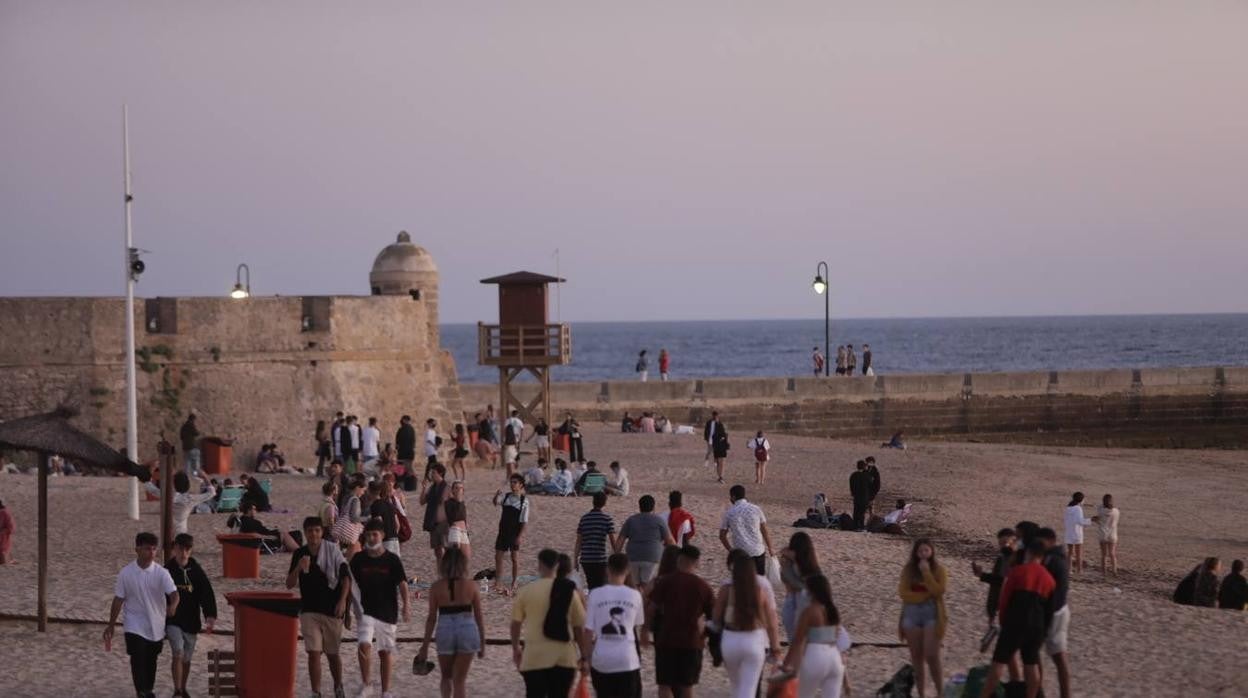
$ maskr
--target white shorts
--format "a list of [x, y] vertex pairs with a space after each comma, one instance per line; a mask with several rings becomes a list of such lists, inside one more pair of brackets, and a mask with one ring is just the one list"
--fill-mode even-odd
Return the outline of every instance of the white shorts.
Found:
[[550, 444], [549, 437], [544, 435], [536, 435], [536, 446], [539, 448], [548, 448]]
[[518, 453], [518, 448], [513, 445], [508, 445], [503, 447], [503, 459], [504, 463], [515, 463]]
[[453, 546], [470, 545], [468, 530], [453, 526], [448, 529], [447, 540], [447, 546]]
[[357, 642], [374, 644], [377, 651], [391, 653], [397, 650], [396, 636], [397, 632], [397, 624], [386, 623], [364, 613], [360, 618], [357, 630]]
[[1053, 655], [1066, 652], [1068, 643], [1068, 632], [1070, 620], [1070, 606], [1066, 605], [1054, 613], [1045, 643], [1045, 649], [1049, 655]]

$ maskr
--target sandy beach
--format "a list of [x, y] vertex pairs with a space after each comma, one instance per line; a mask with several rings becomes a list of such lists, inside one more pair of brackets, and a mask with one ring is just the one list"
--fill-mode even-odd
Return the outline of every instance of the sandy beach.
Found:
[[[1237, 498], [1248, 490], [1248, 455], [1232, 451], [1108, 450], [914, 442], [906, 452], [879, 450], [877, 444], [770, 435], [774, 450], [766, 485], [753, 487], [753, 460], [743, 446], [748, 425], [728, 425], [734, 436], [727, 481], [746, 484], [749, 499], [765, 508], [775, 544], [781, 547], [816, 492], [826, 492], [837, 510], [849, 508], [847, 480], [856, 459], [875, 454], [882, 474], [881, 504], [902, 497], [916, 504], [909, 534], [934, 537], [940, 559], [950, 567], [950, 630], [944, 644], [946, 676], [987, 660], [976, 648], [984, 626], [985, 586], [971, 575], [970, 563], [992, 561], [995, 530], [1026, 518], [1060, 529], [1062, 511], [1071, 492], [1082, 489], [1091, 503], [1111, 492], [1122, 512], [1119, 577], [1102, 579], [1093, 531], [1085, 555], [1091, 567], [1072, 581], [1070, 646], [1074, 686], [1078, 696], [1240, 696], [1248, 692], [1248, 667], [1241, 656], [1248, 643], [1248, 614], [1177, 606], [1168, 597], [1178, 579], [1207, 554], [1229, 560], [1248, 557], [1248, 537]], [[51, 479], [49, 603], [52, 617], [104, 622], [116, 572], [131, 559], [134, 532], [159, 529], [157, 503], [143, 502], [141, 522], [125, 518], [124, 479], [71, 477]], [[631, 496], [612, 499], [607, 508], [618, 524], [636, 510], [636, 497], [650, 492], [662, 504], [669, 489], [681, 489], [698, 523], [703, 573], [712, 583], [724, 578], [724, 552], [715, 535], [728, 492], [703, 465], [704, 445], [693, 436], [619, 434], [603, 425], [586, 432], [587, 455], [603, 464], [617, 458], [631, 472]], [[32, 621], [0, 620], [0, 693], [8, 695], [130, 696], [128, 664], [121, 648], [103, 652], [99, 624], [52, 624], [47, 634], [36, 633]], [[894, 643], [897, 614], [896, 579], [909, 548], [909, 538], [834, 531], [811, 531], [846, 625], [858, 642]], [[13, 513], [19, 529], [12, 552], [18, 564], [0, 567], [0, 614], [33, 615], [36, 601], [36, 479], [30, 475], [0, 475], [0, 496]], [[222, 596], [237, 589], [281, 589], [289, 557], [263, 557], [261, 580], [222, 580], [220, 550], [212, 534], [224, 531], [224, 514], [192, 516], [190, 527], [197, 540], [196, 557], [212, 577], [223, 611], [219, 628], [232, 629], [232, 613]], [[538, 544], [571, 551], [577, 518], [590, 507], [587, 499], [534, 497], [520, 574], [535, 574]], [[468, 476], [468, 514], [475, 552], [473, 570], [490, 567], [498, 514], [488, 501], [501, 482], [501, 471], [474, 469]], [[848, 665], [854, 696], [869, 695], [909, 658], [903, 647], [858, 646], [850, 652]], [[294, 529], [319, 499], [319, 479], [292, 475], [274, 476], [274, 505], [291, 511], [260, 515], [266, 525]], [[505, 646], [492, 646], [472, 670], [468, 685], [473, 696], [515, 696], [523, 687]], [[401, 696], [437, 695], [437, 676], [417, 677], [409, 672], [415, 644], [402, 645], [394, 691]], [[432, 556], [419, 532], [402, 550], [407, 572], [428, 580], [433, 574]], [[207, 695], [206, 649], [232, 647], [233, 638], [201, 636], [191, 685], [192, 695]], [[494, 594], [485, 600], [489, 638], [506, 638], [511, 602]], [[706, 663], [700, 695], [717, 696], [726, 692], [726, 676]], [[349, 695], [361, 685], [352, 643], [343, 645]], [[419, 603], [400, 635], [417, 639], [423, 630], [425, 607]], [[171, 695], [166, 648], [156, 688], [159, 696]], [[652, 654], [642, 658], [647, 697], [654, 695]], [[302, 651], [297, 696], [309, 693]], [[1058, 695], [1052, 666], [1046, 673], [1046, 694]]]

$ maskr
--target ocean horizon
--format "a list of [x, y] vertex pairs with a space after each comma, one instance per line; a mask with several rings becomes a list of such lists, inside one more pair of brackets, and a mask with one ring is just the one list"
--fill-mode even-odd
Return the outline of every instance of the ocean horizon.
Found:
[[[1248, 365], [1248, 313], [1191, 314], [839, 319], [831, 321], [831, 352], [840, 344], [852, 343], [861, 363], [861, 346], [871, 344], [875, 373], [940, 373]], [[824, 345], [823, 319], [768, 319], [667, 321], [571, 322], [573, 363], [552, 369], [552, 381], [637, 380], [634, 370], [639, 350], [648, 350], [651, 380], [658, 379], [657, 356], [664, 347], [672, 357], [671, 379], [759, 376], [796, 376], [812, 374], [811, 348]], [[441, 344], [455, 357], [460, 382], [496, 383], [496, 368], [477, 365], [476, 323], [453, 323], [441, 325]]]

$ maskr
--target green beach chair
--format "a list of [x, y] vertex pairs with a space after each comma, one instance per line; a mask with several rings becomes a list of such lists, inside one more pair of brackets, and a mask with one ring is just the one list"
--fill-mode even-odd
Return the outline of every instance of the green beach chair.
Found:
[[237, 512], [244, 494], [245, 488], [232, 486], [222, 489], [216, 510], [218, 512]]
[[590, 495], [600, 492], [604, 492], [607, 482], [606, 477], [603, 473], [586, 473], [581, 494]]
[[261, 488], [263, 492], [267, 495], [271, 495], [272, 491], [272, 482], [269, 478], [261, 481]]

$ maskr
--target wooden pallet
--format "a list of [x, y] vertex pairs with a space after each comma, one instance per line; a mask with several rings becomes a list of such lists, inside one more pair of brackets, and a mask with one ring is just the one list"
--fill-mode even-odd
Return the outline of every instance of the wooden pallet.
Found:
[[226, 696], [239, 696], [236, 679], [235, 653], [231, 651], [211, 650], [208, 652], [209, 674], [209, 685], [210, 695], [216, 698]]

